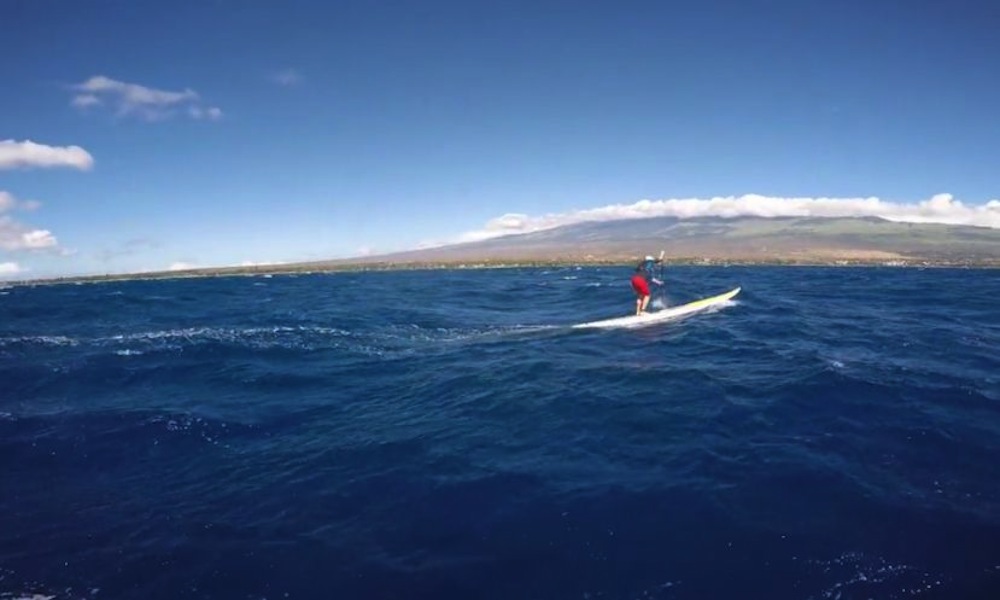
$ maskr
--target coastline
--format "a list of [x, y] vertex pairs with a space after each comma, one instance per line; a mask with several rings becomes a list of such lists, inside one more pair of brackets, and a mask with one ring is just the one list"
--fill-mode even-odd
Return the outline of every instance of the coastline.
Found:
[[[636, 259], [615, 257], [606, 259], [592, 258], [483, 259], [424, 261], [360, 260], [341, 260], [249, 266], [215, 267], [167, 271], [83, 275], [0, 281], [3, 287], [110, 282], [117, 281], [289, 275], [386, 271], [535, 268], [596, 267], [631, 267]], [[669, 266], [719, 267], [740, 266], [786, 267], [871, 268], [933, 268], [1000, 269], [1000, 259], [960, 259], [948, 260], [917, 258], [856, 257], [831, 260], [804, 257], [779, 259], [680, 257], [666, 257], [663, 264]]]

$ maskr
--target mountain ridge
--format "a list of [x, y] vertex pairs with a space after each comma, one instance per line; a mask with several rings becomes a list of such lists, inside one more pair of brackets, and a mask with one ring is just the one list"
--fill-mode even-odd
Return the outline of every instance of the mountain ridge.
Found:
[[525, 233], [514, 233], [481, 240], [369, 256], [266, 265], [219, 267], [112, 275], [91, 275], [54, 279], [68, 281], [307, 272], [375, 269], [506, 266], [532, 264], [624, 264], [663, 250], [667, 263], [718, 264], [884, 265], [959, 266], [1000, 267], [1000, 229], [979, 226], [901, 222], [875, 217], [794, 217], [643, 217], [598, 221], [583, 221]]
[[697, 258], [738, 261], [748, 260], [785, 262], [792, 256], [808, 257], [814, 255], [825, 260], [836, 260], [839, 253], [846, 259], [869, 254], [878, 259], [886, 257], [935, 262], [973, 261], [1000, 261], [1000, 230], [983, 227], [929, 223], [905, 223], [874, 217], [742, 217], [703, 217], [683, 219], [675, 217], [647, 217], [606, 221], [587, 221], [526, 233], [506, 235], [484, 240], [354, 259], [360, 262], [379, 261], [409, 261], [531, 259], [538, 260], [560, 256], [569, 258], [618, 260], [635, 258], [651, 251], [664, 250], [668, 259], [681, 260]]

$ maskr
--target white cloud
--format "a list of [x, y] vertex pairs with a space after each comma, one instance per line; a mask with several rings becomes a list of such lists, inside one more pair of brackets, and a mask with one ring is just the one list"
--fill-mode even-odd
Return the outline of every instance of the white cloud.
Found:
[[[47, 230], [30, 228], [16, 221], [9, 216], [0, 216], [0, 249], [11, 251], [36, 250], [50, 248], [56, 248], [58, 244], [56, 238]], [[34, 201], [21, 201], [8, 192], [0, 190], [0, 214], [16, 209], [29, 210], [36, 208], [40, 203]]]
[[187, 262], [182, 261], [178, 261], [171, 264], [168, 268], [169, 271], [181, 271], [185, 270], [196, 269], [200, 267], [195, 264]]
[[99, 75], [71, 87], [76, 93], [71, 102], [73, 106], [83, 109], [106, 105], [113, 108], [118, 116], [133, 116], [149, 121], [162, 120], [176, 115], [180, 111], [195, 119], [219, 119], [222, 115], [221, 109], [204, 106], [198, 93], [190, 88], [180, 91], [161, 90], [137, 84], [124, 82]]
[[14, 210], [29, 211], [41, 206], [39, 202], [32, 200], [20, 200], [8, 192], [0, 190], [0, 250], [14, 252], [27, 251], [50, 250], [66, 255], [66, 251], [59, 247], [57, 240], [49, 230], [32, 228], [21, 223], [8, 216], [4, 216], [3, 213]]
[[274, 73], [270, 77], [270, 79], [273, 83], [287, 87], [296, 85], [302, 82], [302, 76], [297, 70], [288, 68]]
[[41, 229], [32, 229], [6, 216], [0, 216], [0, 249], [11, 251], [54, 249], [58, 247], [58, 242], [50, 231]]
[[25, 248], [30, 249], [39, 249], [55, 247], [57, 244], [57, 239], [47, 230], [34, 229], [23, 233], [21, 237]]
[[914, 204], [890, 202], [878, 198], [774, 197], [750, 194], [741, 196], [654, 200], [643, 200], [630, 204], [615, 204], [591, 209], [535, 216], [517, 213], [508, 213], [489, 221], [482, 229], [464, 233], [451, 243], [478, 241], [510, 234], [528, 233], [586, 221], [605, 221], [634, 218], [668, 216], [677, 218], [754, 216], [759, 217], [878, 217], [897, 222], [954, 224], [1000, 228], [1000, 200], [993, 200], [983, 205], [966, 205], [947, 194], [938, 194], [925, 201]]
[[277, 265], [286, 264], [282, 261], [265, 261], [261, 262], [253, 261], [244, 261], [239, 264], [240, 267], [247, 267], [264, 266]]
[[18, 203], [17, 199], [11, 194], [5, 191], [0, 190], [0, 213], [2, 213], [13, 209]]
[[72, 105], [78, 108], [85, 108], [102, 104], [101, 100], [96, 96], [92, 94], [79, 94], [72, 99], [71, 104]]
[[214, 107], [203, 108], [198, 106], [192, 106], [188, 108], [188, 113], [192, 118], [197, 119], [217, 120], [222, 117], [222, 113], [221, 109]]
[[[19, 200], [8, 192], [0, 190], [0, 249], [13, 252], [45, 250], [53, 250], [64, 256], [72, 253], [64, 249], [60, 248], [57, 239], [49, 230], [32, 228], [2, 214], [11, 210], [31, 211], [40, 207], [41, 203], [35, 200]], [[31, 166], [38, 167], [69, 166], [84, 170], [91, 168], [93, 164], [93, 157], [79, 146], [55, 147], [35, 143], [28, 140], [21, 142], [11, 140], [0, 141], [0, 169]]]
[[93, 167], [94, 159], [86, 150], [78, 146], [51, 146], [40, 144], [27, 140], [19, 142], [12, 139], [0, 140], [0, 169], [29, 168], [69, 167], [81, 170], [88, 170]]
[[4, 262], [0, 264], [0, 277], [15, 275], [21, 273], [25, 271], [18, 263], [12, 262]]

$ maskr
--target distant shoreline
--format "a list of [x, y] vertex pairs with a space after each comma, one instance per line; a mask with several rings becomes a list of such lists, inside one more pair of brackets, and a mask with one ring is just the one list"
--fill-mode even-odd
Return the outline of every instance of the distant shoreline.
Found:
[[[400, 262], [390, 261], [338, 261], [231, 267], [214, 267], [195, 269], [116, 274], [85, 275], [19, 280], [0, 281], [5, 286], [66, 284], [142, 280], [181, 279], [219, 277], [337, 273], [384, 271], [455, 270], [476, 270], [506, 268], [583, 267], [631, 267], [634, 263], [630, 260], [601, 260], [537, 259], [533, 260], [469, 260]], [[821, 267], [844, 268], [852, 267], [996, 269], [1000, 267], [1000, 261], [905, 259], [854, 259], [830, 260], [787, 259], [783, 260], [743, 259], [668, 258], [663, 261], [666, 266], [724, 267], [731, 266], [790, 267]]]

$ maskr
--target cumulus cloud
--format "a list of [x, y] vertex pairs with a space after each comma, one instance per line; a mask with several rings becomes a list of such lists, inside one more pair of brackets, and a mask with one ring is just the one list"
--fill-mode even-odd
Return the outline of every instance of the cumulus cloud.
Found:
[[[94, 158], [79, 146], [55, 147], [35, 143], [29, 140], [22, 142], [11, 140], [2, 140], [0, 144], [0, 169], [31, 167], [69, 167], [85, 170], [92, 168]], [[8, 192], [0, 189], [0, 249], [11, 252], [49, 250], [53, 250], [64, 255], [70, 254], [64, 249], [60, 249], [56, 238], [49, 230], [30, 227], [3, 214], [12, 210], [31, 211], [40, 207], [41, 203], [35, 200], [20, 200]]]
[[297, 70], [288, 68], [271, 74], [270, 79], [275, 84], [288, 87], [297, 85], [302, 82], [302, 76]]
[[56, 238], [47, 230], [31, 228], [9, 217], [2, 214], [16, 209], [25, 210], [32, 210], [40, 204], [34, 201], [21, 201], [8, 192], [0, 190], [0, 249], [11, 251], [36, 250], [57, 248], [58, 244]]
[[24, 232], [21, 236], [25, 248], [30, 249], [38, 249], [55, 247], [57, 244], [56, 238], [47, 230], [35, 229]]
[[30, 228], [12, 219], [8, 216], [0, 216], [0, 249], [8, 251], [40, 250], [57, 248], [58, 242], [51, 232], [47, 230]]
[[464, 233], [453, 242], [478, 241], [506, 235], [534, 232], [571, 224], [590, 221], [605, 221], [649, 217], [675, 217], [681, 219], [704, 217], [719, 217], [728, 218], [745, 216], [770, 217], [878, 217], [897, 222], [953, 224], [1000, 228], [1000, 200], [993, 200], [983, 205], [966, 205], [949, 194], [938, 194], [920, 203], [900, 203], [882, 200], [878, 198], [776, 197], [748, 194], [749, 195], [706, 198], [643, 200], [630, 204], [614, 204], [591, 209], [535, 216], [518, 213], [508, 213], [491, 220], [481, 229]]
[[[87, 151], [78, 146], [67, 146], [59, 147], [36, 143], [30, 140], [19, 141], [9, 139], [0, 141], [0, 169], [66, 167], [81, 170], [88, 170], [93, 167], [94, 159]], [[13, 252], [47, 250], [53, 250], [64, 255], [70, 254], [64, 249], [60, 248], [57, 239], [49, 230], [30, 227], [3, 214], [14, 210], [31, 211], [40, 207], [41, 203], [35, 200], [19, 200], [8, 192], [0, 190], [0, 250]]]
[[197, 91], [190, 89], [179, 91], [163, 90], [117, 80], [98, 74], [79, 84], [73, 85], [72, 89], [75, 93], [71, 103], [74, 107], [85, 109], [106, 106], [122, 117], [134, 117], [149, 121], [163, 120], [179, 114], [186, 114], [192, 118], [213, 120], [221, 118], [222, 112], [219, 108], [204, 105]]
[[80, 170], [88, 170], [93, 167], [94, 159], [86, 150], [79, 146], [51, 146], [27, 140], [19, 142], [12, 139], [0, 140], [0, 170], [22, 168], [48, 168], [61, 167], [74, 168]]
[[26, 270], [17, 263], [13, 262], [2, 262], [0, 265], [0, 277], [10, 276], [22, 273]]

